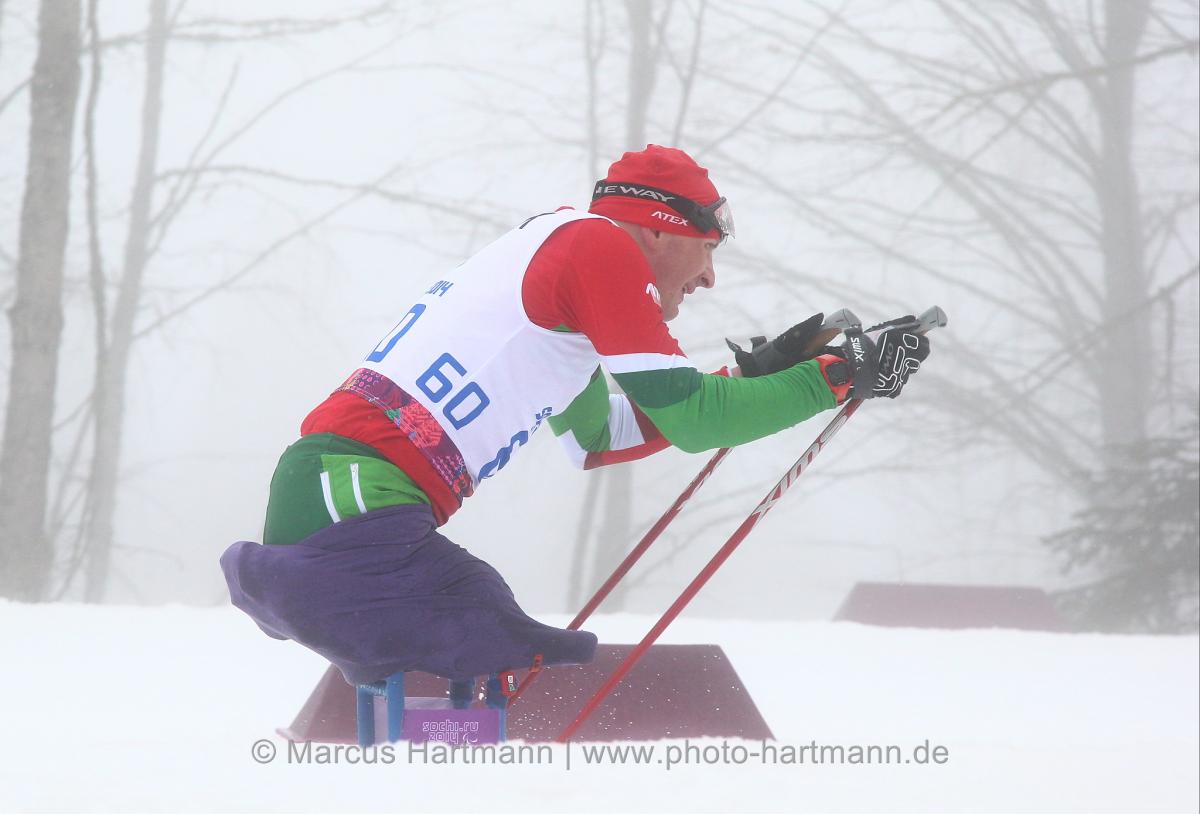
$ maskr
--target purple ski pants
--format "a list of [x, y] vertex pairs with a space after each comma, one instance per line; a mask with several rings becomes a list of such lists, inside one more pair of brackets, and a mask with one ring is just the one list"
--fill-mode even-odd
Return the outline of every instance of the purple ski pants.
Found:
[[292, 545], [265, 546], [251, 542], [236, 542], [225, 551], [220, 560], [234, 605], [249, 615], [269, 636], [297, 641], [330, 660], [351, 684], [378, 681], [399, 670], [419, 670], [458, 680], [531, 665], [536, 654], [542, 654], [544, 664], [585, 663], [592, 659], [597, 639], [592, 633], [559, 629], [542, 624], [525, 614], [497, 570], [437, 533], [431, 511], [424, 505], [403, 505], [373, 511], [333, 524]]

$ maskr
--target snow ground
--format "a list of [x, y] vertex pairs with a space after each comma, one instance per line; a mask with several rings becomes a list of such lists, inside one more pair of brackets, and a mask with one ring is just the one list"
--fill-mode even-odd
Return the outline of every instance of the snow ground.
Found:
[[[0, 812], [236, 812], [455, 811], [686, 812], [1195, 812], [1200, 806], [1200, 655], [1197, 637], [1127, 637], [999, 631], [934, 631], [873, 628], [843, 623], [769, 623], [681, 619], [663, 641], [718, 643], [724, 648], [783, 747], [810, 744], [915, 746], [927, 740], [949, 750], [943, 765], [687, 765], [585, 765], [578, 750], [568, 771], [563, 747], [553, 746], [544, 765], [421, 765], [400, 749], [392, 765], [289, 765], [273, 727], [289, 723], [325, 668], [322, 660], [295, 644], [271, 641], [233, 609], [34, 606], [0, 602], [0, 637], [6, 657], [0, 675]], [[600, 617], [590, 626], [605, 642], [637, 641], [652, 619], [621, 615]], [[260, 766], [250, 756], [254, 741], [271, 737], [279, 750], [276, 761]]]

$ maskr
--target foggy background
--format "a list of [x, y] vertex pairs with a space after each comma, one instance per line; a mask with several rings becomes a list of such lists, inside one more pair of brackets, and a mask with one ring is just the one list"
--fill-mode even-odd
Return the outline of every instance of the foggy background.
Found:
[[[925, 367], [896, 402], [868, 403], [692, 604], [690, 615], [826, 619], [857, 580], [1040, 585], [1080, 628], [1141, 631], [1197, 629], [1198, 144], [1197, 11], [1196, 2], [774, 2], [369, 3], [47, 0], [67, 44], [49, 53], [60, 71], [47, 96], [66, 106], [69, 129], [30, 131], [39, 5], [31, 0], [0, 0], [0, 301], [7, 311], [22, 303], [21, 263], [31, 270], [25, 295], [54, 279], [53, 250], [20, 237], [46, 222], [26, 194], [31, 155], [45, 169], [57, 142], [66, 152], [68, 231], [62, 239], [61, 339], [45, 318], [27, 336], [0, 320], [0, 406], [6, 417], [0, 484], [0, 595], [18, 599], [214, 605], [228, 602], [216, 557], [235, 539], [260, 540], [270, 472], [304, 416], [348, 374], [433, 280], [527, 216], [563, 205], [586, 207], [592, 184], [623, 151], [658, 142], [690, 151], [733, 205], [738, 235], [716, 254], [717, 288], [691, 300], [670, 328], [701, 370], [731, 362], [723, 339], [776, 334], [815, 311], [849, 307], [870, 322], [941, 305], [951, 318]], [[501, 571], [528, 612], [572, 612], [709, 458], [670, 450], [635, 464], [583, 474], [545, 432], [459, 511], [442, 531]], [[823, 428], [828, 415], [734, 451], [604, 610], [661, 610]], [[27, 391], [13, 378], [21, 354], [58, 363], [49, 389]], [[28, 429], [44, 419], [48, 455]]]

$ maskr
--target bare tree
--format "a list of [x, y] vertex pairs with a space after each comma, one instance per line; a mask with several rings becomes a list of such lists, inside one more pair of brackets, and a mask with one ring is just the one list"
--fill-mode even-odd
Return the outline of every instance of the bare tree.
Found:
[[[120, 487], [119, 475], [129, 374], [130, 353], [135, 342], [150, 330], [136, 325], [145, 294], [144, 280], [154, 257], [199, 187], [200, 180], [215, 171], [219, 156], [284, 100], [348, 66], [299, 82], [271, 101], [255, 116], [216, 144], [206, 148], [224, 109], [218, 108], [211, 126], [196, 145], [191, 167], [163, 175], [157, 163], [163, 115], [166, 52], [170, 41], [193, 41], [205, 44], [269, 40], [301, 34], [320, 34], [352, 22], [367, 22], [387, 12], [387, 4], [352, 12], [346, 16], [317, 20], [275, 19], [240, 21], [205, 18], [179, 22], [182, 5], [169, 17], [166, 0], [149, 0], [148, 29], [137, 39], [145, 50], [145, 75], [138, 158], [129, 202], [127, 228], [121, 266], [115, 278], [116, 295], [109, 313], [101, 252], [94, 227], [89, 233], [92, 290], [96, 316], [96, 381], [91, 395], [92, 447], [83, 488], [81, 520], [59, 593], [69, 588], [78, 567], [83, 564], [85, 601], [101, 602], [108, 588]], [[101, 42], [93, 14], [89, 16], [92, 35], [92, 72], [95, 91], [100, 73], [99, 45], [110, 48], [123, 46], [125, 41]], [[152, 322], [156, 329], [230, 282], [223, 281]], [[89, 135], [89, 188], [95, 185], [92, 142]], [[94, 191], [89, 192], [89, 212], [94, 215]], [[281, 243], [277, 241], [259, 260], [269, 256]], [[232, 78], [222, 101], [227, 100], [233, 85]], [[283, 239], [284, 244], [304, 231]]]
[[[649, 0], [626, 0], [625, 6], [630, 34], [628, 62], [628, 99], [625, 109], [625, 126], [624, 149], [640, 150], [646, 145], [646, 122], [655, 84], [658, 49], [653, 39], [653, 3]], [[602, 479], [603, 507], [595, 533], [590, 572], [594, 581], [601, 579], [619, 563], [625, 550], [632, 544], [633, 524], [631, 515], [633, 499], [633, 469], [627, 466], [617, 466], [594, 474]], [[608, 599], [610, 609], [619, 609], [623, 606], [625, 585], [619, 585]], [[581, 545], [585, 546], [592, 534], [585, 534]], [[585, 507], [584, 515], [593, 514], [592, 507]], [[600, 492], [591, 492], [597, 499]]]
[[[633, 467], [616, 465], [594, 473], [583, 501], [569, 579], [568, 601], [575, 607], [583, 602], [588, 594], [615, 567], [635, 540]], [[669, 32], [673, 4], [639, 0], [626, 0], [624, 5], [628, 48], [626, 56], [626, 90], [622, 105], [624, 129], [621, 149], [635, 151], [645, 148], [656, 102], [655, 92], [660, 65], [674, 59]], [[593, 9], [590, 3], [584, 15], [584, 55], [588, 78], [587, 119], [588, 166], [599, 179], [604, 169], [597, 167], [597, 146], [601, 140], [596, 110], [596, 78], [602, 54], [602, 40], [596, 40], [597, 24], [602, 32], [606, 26], [603, 9]], [[702, 2], [694, 18], [696, 22], [691, 32], [691, 59], [685, 68], [676, 67], [681, 94], [674, 106], [658, 101], [658, 108], [673, 110], [675, 144], [681, 139], [702, 36], [705, 6]], [[636, 584], [636, 580], [625, 580], [606, 599], [609, 609], [621, 609], [627, 589]], [[593, 522], [597, 513], [601, 515], [598, 522]]]
[[150, 0], [146, 44], [146, 73], [141, 123], [141, 141], [132, 194], [122, 269], [107, 342], [98, 349], [93, 400], [96, 427], [90, 469], [87, 520], [84, 537], [88, 540], [85, 601], [102, 601], [107, 585], [113, 535], [113, 520], [117, 503], [119, 454], [124, 427], [122, 419], [127, 387], [129, 353], [132, 343], [134, 323], [150, 249], [150, 227], [161, 121], [165, 58], [168, 34], [166, 0]]
[[[652, 100], [657, 74], [657, 64], [660, 49], [653, 39], [653, 3], [649, 0], [626, 0], [625, 5], [627, 14], [629, 35], [628, 74], [628, 98], [625, 110], [625, 147], [629, 150], [640, 150], [646, 143], [647, 114]], [[669, 13], [670, 7], [669, 3], [660, 14], [664, 19]]]
[[[940, 438], [922, 438], [955, 454], [987, 443], [1025, 457], [1050, 479], [1045, 488], [1070, 492], [1083, 502], [1098, 498], [1091, 473], [1124, 466], [1129, 442], [1147, 438], [1147, 424], [1195, 398], [1194, 375], [1181, 368], [1175, 339], [1193, 319], [1197, 274], [1194, 233], [1197, 212], [1195, 126], [1173, 121], [1165, 99], [1138, 99], [1149, 71], [1196, 57], [1195, 3], [1111, 0], [1083, 9], [1036, 0], [978, 7], [933, 0], [890, 13], [891, 29], [877, 26], [879, 8], [869, 3], [748, 4], [722, 11], [722, 29], [735, 27], [746, 48], [796, 57], [777, 81], [710, 60], [687, 73], [693, 98], [735, 100], [733, 105], [706, 105], [705, 143], [697, 152], [780, 204], [778, 212], [832, 237], [841, 258], [853, 251], [858, 266], [900, 269], [962, 301], [1013, 321], [991, 350], [948, 333], [938, 341], [938, 363], [923, 378], [938, 381], [939, 399], [914, 396], [916, 409], [942, 412]], [[881, 311], [913, 307], [900, 288], [873, 289], [859, 276], [812, 273], [735, 245], [739, 260], [781, 293], [797, 291]], [[808, 170], [777, 162], [768, 169], [754, 159], [763, 146], [787, 144]], [[1176, 174], [1156, 170], [1173, 161]]]
[[[1082, 9], [1041, 0], [967, 7], [945, 0], [918, 5], [926, 32], [915, 42], [812, 2], [805, 13], [741, 18], [758, 35], [784, 49], [823, 25], [837, 38], [814, 52], [814, 64], [838, 92], [813, 102], [796, 92], [782, 99], [767, 132], [815, 151], [836, 144], [839, 171], [799, 187], [760, 170], [730, 146], [721, 157], [812, 225], [868, 250], [867, 257], [931, 281], [988, 313], [1007, 316], [1009, 328], [990, 350], [956, 341], [952, 330], [938, 346], [951, 351], [954, 376], [940, 377], [940, 408], [949, 408], [962, 430], [947, 437], [949, 451], [989, 443], [1024, 456], [1051, 478], [1047, 487], [1072, 494], [1085, 505], [1111, 501], [1113, 489], [1095, 489], [1097, 477], [1118, 483], [1137, 478], [1128, 449], [1148, 440], [1148, 421], [1168, 418], [1172, 405], [1195, 400], [1194, 376], [1179, 376], [1172, 335], [1195, 317], [1197, 190], [1189, 183], [1197, 158], [1195, 125], [1172, 120], [1161, 99], [1139, 99], [1151, 74], [1187, 60], [1194, 72], [1196, 5], [1145, 0], [1111, 0]], [[934, 261], [936, 255], [956, 257], [956, 269]], [[1191, 19], [1180, 31], [1169, 20], [1178, 14]]]
[[[1080, 24], [1040, 0], [968, 13], [951, 3], [937, 2], [948, 36], [983, 65], [905, 51], [841, 19], [838, 25], [847, 42], [885, 56], [894, 67], [891, 78], [882, 81], [853, 66], [847, 52], [820, 48], [818, 61], [827, 74], [858, 101], [858, 108], [835, 112], [862, 129], [847, 147], [871, 152], [869, 172], [883, 174], [889, 165], [906, 164], [930, 192], [914, 209], [883, 199], [853, 202], [876, 225], [967, 248], [989, 273], [1021, 281], [1031, 298], [1021, 304], [996, 297], [965, 275], [948, 273], [918, 255], [888, 249], [876, 232], [831, 213], [849, 211], [851, 200], [830, 191], [820, 196], [788, 194], [806, 217], [887, 253], [889, 257], [988, 302], [1024, 324], [1023, 330], [1055, 340], [1054, 358], [1075, 363], [1096, 399], [1098, 433], [1081, 437], [1064, 430], [1019, 383], [1042, 380], [1038, 370], [1000, 370], [994, 360], [972, 358], [971, 365], [983, 365], [1001, 398], [1034, 414], [1017, 422], [960, 391], [955, 402], [990, 421], [1040, 464], [1066, 479], [1091, 467], [1107, 446], [1143, 439], [1152, 390], [1146, 350], [1154, 345], [1146, 312], [1163, 290], [1196, 273], [1194, 268], [1148, 269], [1148, 260], [1172, 231], [1145, 227], [1145, 216], [1166, 201], [1172, 219], [1195, 210], [1195, 194], [1178, 202], [1146, 197], [1137, 180], [1133, 136], [1140, 116], [1135, 101], [1135, 70], [1146, 61], [1144, 36], [1155, 8], [1149, 0], [1106, 2], [1104, 20]], [[1196, 49], [1193, 40], [1153, 48], [1154, 60]], [[920, 93], [935, 113], [921, 117], [900, 106]], [[1046, 53], [1059, 60], [1060, 70], [1048, 70], [1040, 61]], [[949, 217], [941, 198], [967, 217]], [[1044, 351], [1034, 361], [1044, 370]], [[1024, 162], [1004, 159], [1024, 153]], [[888, 96], [892, 84], [902, 91]]]
[[[440, 201], [427, 194], [414, 194], [390, 185], [404, 164], [396, 164], [369, 182], [349, 182], [304, 176], [262, 166], [222, 163], [223, 155], [285, 102], [331, 78], [357, 70], [409, 32], [403, 32], [328, 70], [303, 78], [277, 93], [246, 119], [231, 127], [223, 127], [223, 116], [238, 79], [236, 69], [231, 75], [207, 129], [199, 136], [184, 167], [161, 169], [157, 158], [164, 108], [167, 49], [174, 43], [225, 44], [320, 35], [352, 23], [371, 24], [391, 13], [389, 2], [319, 20], [279, 19], [233, 21], [214, 18], [178, 19], [182, 4], [171, 13], [165, 0], [149, 0], [149, 25], [144, 33], [102, 40], [92, 14], [92, 87], [86, 120], [90, 275], [96, 326], [96, 368], [94, 389], [79, 413], [86, 419], [78, 424], [52, 515], [52, 528], [68, 537], [58, 595], [65, 595], [79, 573], [84, 576], [84, 599], [102, 602], [112, 581], [110, 571], [117, 539], [115, 517], [121, 498], [120, 462], [123, 448], [125, 408], [128, 399], [131, 351], [137, 342], [160, 331], [186, 312], [235, 286], [287, 246], [307, 236], [353, 203], [372, 197], [397, 206], [420, 208], [470, 224], [500, 227], [508, 222], [487, 202]], [[235, 272], [187, 292], [181, 301], [158, 309], [153, 318], [146, 318], [147, 277], [172, 228], [202, 194], [246, 183], [315, 189], [341, 198], [282, 235], [270, 236], [263, 247]], [[138, 159], [128, 207], [125, 243], [120, 266], [107, 278], [95, 223], [95, 159], [91, 116], [100, 85], [101, 51], [131, 45], [144, 47], [146, 66]], [[91, 456], [83, 450], [90, 425]], [[84, 478], [74, 476], [81, 461], [87, 469]], [[116, 289], [110, 305], [106, 291]]]
[[69, 178], [74, 116], [79, 86], [80, 3], [76, 0], [43, 0], [39, 10], [39, 44], [32, 82], [29, 151], [18, 251], [16, 300], [8, 313], [12, 330], [12, 363], [0, 463], [0, 595], [35, 601], [45, 597], [54, 552], [44, 532], [58, 354], [63, 322], [62, 307], [64, 255], [68, 234]]
[[0, 57], [3, 53], [2, 44], [3, 46], [3, 28], [5, 16], [4, 14], [5, 8], [5, 0], [0, 0]]

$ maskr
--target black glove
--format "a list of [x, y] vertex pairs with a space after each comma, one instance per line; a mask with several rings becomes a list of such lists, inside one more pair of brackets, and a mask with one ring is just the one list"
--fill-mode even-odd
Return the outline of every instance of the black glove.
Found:
[[922, 324], [914, 317], [909, 315], [874, 326], [869, 332], [874, 333], [874, 338], [860, 328], [852, 328], [845, 331], [846, 341], [839, 350], [849, 363], [852, 370], [851, 398], [865, 399], [883, 396], [894, 398], [899, 395], [908, 379], [928, 356], [930, 351], [928, 339], [919, 330]]
[[835, 328], [823, 329], [824, 313], [817, 313], [793, 327], [769, 342], [762, 336], [751, 338], [751, 350], [747, 351], [727, 338], [726, 343], [734, 355], [743, 377], [754, 377], [777, 372], [813, 358], [823, 351], [823, 346], [840, 331]]

